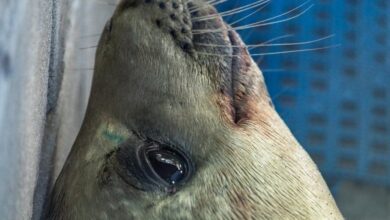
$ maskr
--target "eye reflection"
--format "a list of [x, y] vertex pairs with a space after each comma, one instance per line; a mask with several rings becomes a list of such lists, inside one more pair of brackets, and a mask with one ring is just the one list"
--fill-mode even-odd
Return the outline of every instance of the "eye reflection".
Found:
[[188, 155], [183, 152], [180, 148], [165, 144], [158, 143], [154, 142], [144, 146], [140, 148], [138, 152], [139, 164], [140, 169], [142, 170], [146, 178], [151, 182], [160, 186], [164, 187], [169, 190], [169, 188], [176, 188], [176, 186], [181, 185], [190, 177], [193, 171], [193, 165]]
[[174, 185], [182, 180], [186, 172], [185, 167], [185, 161], [180, 156], [173, 152], [166, 150], [155, 150], [157, 151], [148, 152], [148, 157], [151, 165], [155, 172], [164, 180], [170, 184]]

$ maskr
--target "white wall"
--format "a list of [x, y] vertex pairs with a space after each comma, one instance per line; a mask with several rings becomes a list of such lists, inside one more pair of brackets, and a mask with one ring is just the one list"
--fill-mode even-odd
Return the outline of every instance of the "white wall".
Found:
[[109, 3], [116, 2], [107, 0], [0, 0], [0, 213], [1, 219], [7, 220], [24, 219], [39, 219], [42, 206], [48, 188], [52, 183], [51, 179], [58, 174], [81, 124], [88, 97], [92, 74], [94, 49], [79, 50], [79, 48], [96, 45], [99, 37], [86, 37], [86, 36], [100, 33], [104, 24], [114, 9]]

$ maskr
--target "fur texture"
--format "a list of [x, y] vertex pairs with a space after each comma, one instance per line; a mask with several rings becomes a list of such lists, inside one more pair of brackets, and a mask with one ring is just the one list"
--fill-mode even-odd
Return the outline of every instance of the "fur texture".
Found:
[[[86, 118], [80, 133], [53, 191], [48, 210], [47, 219], [75, 220], [80, 219], [180, 219], [343, 219], [326, 185], [312, 160], [297, 142], [271, 105], [261, 72], [250, 57], [237, 34], [228, 27], [217, 14], [213, 7], [202, 1], [177, 0], [153, 1], [123, 0], [105, 29], [98, 46], [92, 92]], [[173, 195], [160, 191], [142, 191], [124, 181], [117, 173], [118, 163], [112, 156], [123, 142], [131, 143], [127, 147], [136, 147], [144, 141], [139, 135], [153, 139], [174, 144], [187, 151], [196, 165], [196, 169], [191, 179]], [[194, 22], [194, 18], [211, 15], [212, 19]], [[212, 47], [211, 44], [224, 47]], [[201, 33], [195, 30], [206, 30]]]

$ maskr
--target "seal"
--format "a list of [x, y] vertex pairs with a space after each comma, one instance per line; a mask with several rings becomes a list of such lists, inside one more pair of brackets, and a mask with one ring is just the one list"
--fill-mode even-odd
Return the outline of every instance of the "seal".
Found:
[[226, 24], [211, 3], [200, 0], [122, 0], [104, 30], [98, 45], [92, 90], [86, 116], [80, 132], [53, 190], [47, 209], [46, 219], [72, 220], [85, 219], [289, 219], [343, 219], [317, 167], [295, 139], [276, 112], [272, 105], [260, 70], [250, 56], [245, 46], [236, 32]]

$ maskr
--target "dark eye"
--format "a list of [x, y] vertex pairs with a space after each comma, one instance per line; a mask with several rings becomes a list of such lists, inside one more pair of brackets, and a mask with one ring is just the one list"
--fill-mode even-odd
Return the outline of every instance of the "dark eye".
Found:
[[168, 144], [164, 144], [152, 141], [147, 141], [140, 145], [135, 143], [126, 143], [121, 146], [116, 153], [116, 158], [119, 166], [117, 170], [119, 175], [123, 178], [123, 180], [137, 189], [146, 190], [162, 189], [168, 192], [175, 192], [179, 186], [181, 186], [188, 181], [194, 170], [194, 166], [190, 158], [180, 147], [176, 147]]
[[166, 186], [167, 187], [179, 185], [185, 181], [189, 177], [191, 173], [191, 163], [188, 157], [184, 153], [179, 150], [172, 147], [166, 145], [152, 144], [153, 145], [145, 146], [140, 148], [138, 154], [140, 161], [140, 166], [143, 170], [149, 180], [157, 184]]
[[167, 150], [166, 151], [160, 150], [156, 150], [154, 151], [148, 152], [147, 156], [149, 160], [151, 167], [157, 175], [168, 183], [174, 185], [182, 180], [184, 176], [187, 172], [185, 160], [178, 155], [174, 152]]

